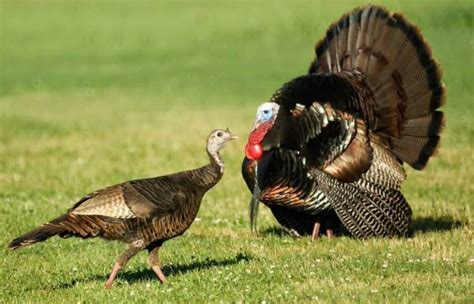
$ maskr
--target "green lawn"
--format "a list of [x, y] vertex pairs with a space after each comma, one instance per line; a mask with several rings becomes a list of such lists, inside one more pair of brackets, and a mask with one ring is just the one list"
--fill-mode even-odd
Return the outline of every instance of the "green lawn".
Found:
[[250, 196], [239, 173], [246, 135], [252, 125], [256, 107], [284, 82], [305, 72], [313, 55], [313, 46], [330, 24], [351, 8], [365, 2], [300, 1], [222, 2], [214, 1], [153, 3], [149, 1], [0, 1], [0, 243], [3, 249], [12, 238], [62, 213], [83, 195], [98, 188], [133, 178], [154, 176], [197, 167], [207, 162], [204, 146], [207, 134], [214, 128], [228, 127], [242, 138], [222, 151], [227, 168], [222, 181], [205, 196], [197, 220], [184, 236], [166, 243], [160, 254], [169, 282], [161, 286], [148, 268], [144, 252], [132, 260], [109, 292], [102, 287], [123, 244], [100, 240], [54, 239], [19, 251], [0, 250], [0, 302], [88, 303], [117, 302], [311, 302], [474, 302], [474, 250], [473, 233], [474, 169], [473, 142], [474, 1], [396, 1], [383, 3], [392, 10], [402, 11], [422, 29], [444, 71], [444, 80], [448, 89], [447, 123], [440, 153], [423, 173], [409, 170], [404, 192], [413, 209], [415, 236], [408, 239], [375, 239], [363, 241], [342, 237], [330, 241], [324, 238], [313, 243], [308, 238], [293, 238], [283, 234], [269, 212], [263, 207], [259, 219], [259, 237], [251, 236], [247, 211]]

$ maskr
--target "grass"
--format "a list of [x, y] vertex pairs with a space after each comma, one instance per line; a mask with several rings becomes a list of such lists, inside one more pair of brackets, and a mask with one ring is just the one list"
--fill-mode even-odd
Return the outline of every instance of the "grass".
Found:
[[257, 106], [285, 81], [304, 73], [313, 55], [313, 46], [331, 22], [363, 1], [234, 2], [62, 1], [0, 1], [0, 242], [4, 246], [14, 237], [62, 213], [84, 194], [101, 187], [134, 178], [160, 175], [199, 166], [207, 162], [203, 142], [211, 128], [228, 127], [243, 138], [229, 145], [222, 154], [227, 167], [223, 180], [205, 196], [197, 219], [185, 235], [165, 244], [161, 257], [170, 282], [161, 286], [147, 267], [144, 254], [137, 255], [119, 277], [113, 290], [107, 292], [102, 286], [116, 257], [124, 248], [123, 244], [99, 240], [55, 239], [20, 251], [0, 250], [0, 302], [75, 302], [317, 302], [473, 302], [473, 253], [472, 213], [474, 197], [473, 116], [473, 1], [409, 1], [382, 2], [392, 10], [402, 11], [422, 29], [444, 71], [444, 80], [448, 89], [447, 124], [440, 153], [423, 173], [409, 170], [404, 192], [414, 211], [414, 237], [406, 239], [375, 239], [363, 241], [342, 237], [329, 241], [324, 238], [312, 244], [307, 238], [293, 238], [282, 234], [269, 212], [263, 208], [259, 220], [260, 235], [256, 237], [250, 234], [247, 212], [249, 194], [240, 176], [242, 148]]

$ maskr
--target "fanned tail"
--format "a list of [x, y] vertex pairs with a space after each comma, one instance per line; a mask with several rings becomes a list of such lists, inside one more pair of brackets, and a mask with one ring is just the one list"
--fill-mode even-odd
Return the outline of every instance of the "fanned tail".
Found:
[[375, 121], [370, 122], [372, 131], [384, 139], [395, 156], [417, 170], [425, 167], [429, 159], [437, 150], [444, 122], [444, 114], [437, 110], [445, 101], [445, 88], [441, 81], [441, 72], [437, 63], [432, 57], [431, 51], [417, 27], [409, 23], [400, 13], [391, 13], [384, 8], [370, 5], [366, 7], [355, 9], [330, 26], [325, 36], [316, 46], [317, 59], [310, 65], [309, 72], [319, 74], [335, 74], [349, 79], [359, 90], [364, 101], [355, 108], [369, 117], [376, 117]]

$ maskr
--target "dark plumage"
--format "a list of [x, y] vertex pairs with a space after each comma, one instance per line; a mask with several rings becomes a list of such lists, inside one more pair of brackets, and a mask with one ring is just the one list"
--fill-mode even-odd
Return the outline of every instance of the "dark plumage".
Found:
[[65, 238], [72, 236], [86, 238], [98, 236], [110, 240], [120, 240], [128, 244], [129, 248], [119, 256], [105, 287], [110, 288], [119, 270], [123, 268], [132, 256], [144, 249], [149, 250], [149, 264], [163, 284], [165, 277], [161, 270], [157, 254], [163, 242], [184, 233], [194, 220], [198, 211], [204, 194], [220, 180], [223, 174], [224, 166], [219, 153], [226, 143], [236, 137], [227, 130], [213, 130], [207, 140], [207, 150], [210, 160], [210, 164], [196, 169], [148, 179], [133, 180], [102, 189], [87, 195], [81, 199], [65, 214], [11, 241], [9, 248], [14, 249], [43, 241], [55, 235]]
[[254, 128], [250, 133], [242, 169], [243, 176], [254, 195], [251, 205], [251, 217], [254, 226], [258, 200], [268, 206], [281, 224], [298, 234], [312, 233], [314, 239], [324, 228], [330, 237], [340, 221], [352, 235], [362, 238], [376, 236], [402, 236], [408, 233], [412, 211], [400, 191], [405, 176], [403, 162], [416, 169], [423, 169], [437, 149], [444, 121], [444, 114], [437, 110], [444, 102], [445, 90], [441, 81], [440, 70], [420, 32], [401, 15], [391, 13], [381, 7], [369, 5], [352, 11], [330, 26], [325, 37], [316, 45], [316, 58], [310, 66], [308, 74], [291, 80], [275, 93], [270, 100], [259, 107]]

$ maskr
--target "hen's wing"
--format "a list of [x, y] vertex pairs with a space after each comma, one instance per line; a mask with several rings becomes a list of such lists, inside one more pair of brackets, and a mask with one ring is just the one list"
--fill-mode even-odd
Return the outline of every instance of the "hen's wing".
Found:
[[87, 195], [77, 202], [69, 212], [73, 214], [106, 216], [112, 218], [132, 218], [147, 219], [168, 214], [179, 208], [183, 200], [178, 198], [184, 196], [183, 191], [177, 186], [172, 183], [165, 177], [158, 177], [149, 179], [135, 180], [98, 190]]

